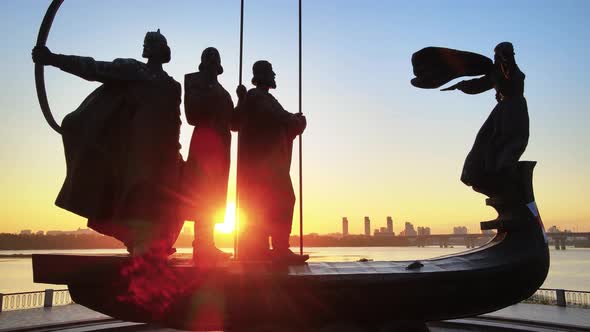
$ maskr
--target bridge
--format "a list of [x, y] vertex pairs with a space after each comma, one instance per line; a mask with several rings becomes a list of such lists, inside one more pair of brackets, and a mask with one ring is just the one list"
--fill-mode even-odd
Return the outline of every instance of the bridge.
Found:
[[585, 240], [590, 242], [590, 232], [560, 232], [558, 233], [547, 233], [547, 236], [554, 245], [556, 250], [566, 250], [566, 241], [581, 240]]
[[415, 245], [418, 247], [424, 247], [428, 245], [434, 245], [438, 244], [442, 248], [446, 248], [453, 244], [464, 244], [468, 248], [475, 248], [478, 242], [482, 241], [487, 242], [496, 235], [494, 234], [482, 234], [442, 234], [420, 235], [413, 235], [399, 236], [409, 240], [413, 240]]
[[[479, 242], [485, 241], [486, 242], [490, 240], [495, 234], [442, 234], [420, 235], [398, 236], [413, 242], [417, 247], [424, 247], [428, 245], [438, 245], [442, 248], [446, 248], [454, 244], [460, 245], [463, 244], [468, 248], [475, 248]], [[561, 232], [557, 233], [546, 233], [550, 243], [554, 245], [556, 250], [566, 250], [566, 241], [583, 240], [590, 241], [590, 232]]]

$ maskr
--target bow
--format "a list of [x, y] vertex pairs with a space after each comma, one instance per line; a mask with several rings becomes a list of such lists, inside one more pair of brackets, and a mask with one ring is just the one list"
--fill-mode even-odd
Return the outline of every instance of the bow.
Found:
[[[50, 127], [60, 134], [61, 134], [62, 130], [55, 120], [51, 112], [48, 101], [45, 87], [44, 74], [44, 66], [40, 64], [35, 64], [35, 80], [38, 99], [43, 114]], [[38, 35], [36, 46], [45, 46], [54, 18], [59, 8], [63, 2], [63, 0], [53, 0], [48, 9], [41, 24]]]

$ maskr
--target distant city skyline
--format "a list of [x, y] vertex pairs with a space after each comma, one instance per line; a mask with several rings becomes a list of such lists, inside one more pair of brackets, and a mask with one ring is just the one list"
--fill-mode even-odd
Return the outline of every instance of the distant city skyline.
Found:
[[[49, 231], [30, 229], [22, 229], [13, 234], [26, 235], [46, 235], [62, 233], [67, 234], [98, 234], [97, 232], [89, 228], [79, 228], [71, 230], [47, 230]], [[417, 235], [444, 234], [458, 234], [491, 233], [479, 230], [479, 227], [477, 231], [472, 230], [465, 226], [453, 226], [453, 228], [447, 232], [439, 233], [431, 233], [431, 230], [429, 226], [416, 226], [415, 231]], [[363, 233], [353, 234], [355, 233], [344, 232], [344, 230], [348, 230], [348, 224], [349, 222], [347, 217], [342, 217], [342, 224], [347, 226], [345, 229], [343, 226], [343, 232], [319, 233], [313, 232], [304, 234], [307, 235], [311, 235], [315, 234], [327, 236], [332, 235], [340, 235], [344, 236], [349, 235], [366, 235]], [[395, 234], [393, 227], [394, 224], [392, 219], [389, 215], [386, 220], [386, 224], [387, 226], [376, 229], [381, 233], [390, 233]], [[561, 229], [553, 224], [550, 227], [546, 227], [548, 233], [569, 232], [575, 232], [573, 229]], [[189, 226], [184, 226], [182, 229], [181, 234], [186, 235], [190, 235], [194, 234], [194, 228]], [[414, 225], [410, 222], [405, 222], [404, 227], [413, 229]]]

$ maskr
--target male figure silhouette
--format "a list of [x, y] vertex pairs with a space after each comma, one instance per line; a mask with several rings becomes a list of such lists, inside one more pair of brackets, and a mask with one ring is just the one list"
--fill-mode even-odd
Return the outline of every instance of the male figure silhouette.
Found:
[[35, 47], [32, 52], [33, 62], [45, 65], [50, 65], [90, 81], [96, 81], [104, 83], [87, 97], [75, 111], [67, 115], [62, 122], [63, 138], [67, 169], [67, 175], [55, 204], [88, 219], [88, 226], [101, 233], [115, 237], [125, 243], [129, 252], [135, 255], [152, 254], [163, 257], [174, 252], [173, 246], [183, 222], [177, 212], [180, 174], [183, 161], [179, 152], [180, 112], [179, 108], [181, 89], [180, 85], [164, 71], [162, 65], [170, 61], [171, 52], [166, 39], [159, 31], [146, 33], [142, 56], [147, 59], [147, 63], [131, 59], [116, 59], [111, 62], [96, 61], [89, 57], [55, 54], [45, 47]]
[[[285, 110], [277, 100], [268, 91], [276, 88], [275, 75], [271, 63], [263, 60], [254, 63], [252, 83], [256, 87], [246, 92], [245, 86], [239, 86], [237, 90], [239, 101], [232, 122], [232, 129], [239, 131], [238, 181], [239, 205], [246, 218], [243, 228], [245, 233], [239, 237], [239, 257], [245, 259], [272, 259], [284, 262], [302, 262], [308, 259], [307, 255], [302, 256], [294, 254], [289, 248], [289, 240], [291, 229], [295, 197], [289, 172], [291, 163], [293, 139], [305, 130], [306, 118], [300, 114], [293, 114]], [[268, 238], [271, 235], [273, 251], [269, 251]]]
[[227, 258], [231, 256], [214, 247], [214, 236], [215, 216], [225, 212], [228, 180], [229, 175], [231, 138], [230, 123], [234, 106], [230, 95], [221, 85], [218, 81], [217, 76], [223, 73], [220, 56], [217, 49], [209, 47], [202, 52], [199, 72], [192, 73], [185, 75], [185, 111], [188, 123], [195, 126], [191, 140], [189, 154], [183, 176], [185, 191], [190, 202], [188, 216], [194, 218], [195, 240], [193, 244], [193, 258], [197, 261], [214, 261]]

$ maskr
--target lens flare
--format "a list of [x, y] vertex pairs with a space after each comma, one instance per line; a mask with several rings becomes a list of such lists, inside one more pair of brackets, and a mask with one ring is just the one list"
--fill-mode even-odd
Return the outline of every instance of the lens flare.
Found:
[[[220, 213], [219, 218], [216, 219], [220, 221], [223, 217], [223, 223], [219, 223], [215, 225], [215, 232], [223, 234], [229, 234], [234, 231], [235, 223], [235, 215], [236, 207], [234, 202], [228, 202], [226, 208], [225, 212]], [[224, 216], [221, 214], [224, 213]]]

